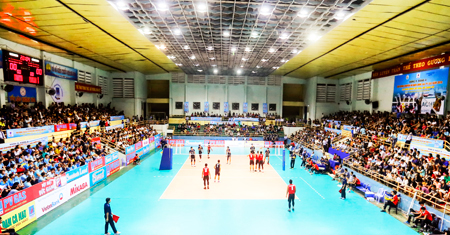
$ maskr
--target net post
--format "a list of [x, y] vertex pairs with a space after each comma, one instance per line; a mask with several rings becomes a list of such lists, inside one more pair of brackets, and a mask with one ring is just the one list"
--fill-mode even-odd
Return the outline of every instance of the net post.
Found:
[[285, 151], [283, 148], [282, 157], [282, 168], [284, 172], [285, 170]]

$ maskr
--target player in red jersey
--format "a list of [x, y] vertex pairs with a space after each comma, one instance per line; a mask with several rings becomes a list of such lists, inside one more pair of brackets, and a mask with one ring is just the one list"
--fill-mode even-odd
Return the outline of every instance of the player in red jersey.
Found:
[[212, 151], [210, 144], [208, 144], [207, 151], [208, 159], [211, 157], [209, 156], [211, 151]]
[[209, 189], [209, 179], [211, 178], [210, 173], [210, 171], [208, 167], [207, 168], [207, 163], [205, 163], [205, 167], [202, 170], [202, 178], [204, 182], [204, 189]]
[[259, 165], [258, 163], [258, 168], [260, 172], [262, 171], [263, 173], [264, 167], [264, 157], [262, 153], [262, 151], [260, 151], [258, 155]]
[[249, 155], [250, 163], [250, 170], [251, 172], [254, 171], [254, 160], [255, 156], [252, 151]]
[[288, 198], [288, 204], [289, 208], [288, 211], [291, 212], [291, 201], [292, 203], [292, 211], [294, 211], [294, 202], [296, 190], [296, 186], [292, 184], [293, 182], [291, 178], [289, 181], [289, 184], [287, 188], [286, 195]]

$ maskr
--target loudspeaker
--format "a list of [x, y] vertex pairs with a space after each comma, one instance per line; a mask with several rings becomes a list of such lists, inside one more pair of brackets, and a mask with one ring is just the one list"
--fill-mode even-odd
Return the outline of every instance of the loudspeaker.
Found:
[[14, 88], [14, 86], [12, 85], [8, 85], [10, 84], [6, 85], [3, 87], [3, 91], [4, 90], [7, 92], [11, 92]]
[[55, 95], [56, 92], [54, 88], [50, 88], [52, 89], [47, 90], [47, 94], [49, 94], [51, 96]]
[[379, 105], [379, 102], [377, 101], [373, 101], [372, 104], [372, 108], [374, 109], [378, 109]]
[[350, 105], [350, 101], [347, 100], [346, 103], [348, 105]]
[[102, 99], [104, 95], [102, 94], [101, 94], [97, 96], [99, 97], [97, 98]]
[[365, 101], [365, 105], [366, 103], [367, 105], [371, 103], [372, 102], [368, 99], [366, 99]]
[[78, 97], [82, 97], [84, 93], [82, 92], [78, 92], [77, 95]]

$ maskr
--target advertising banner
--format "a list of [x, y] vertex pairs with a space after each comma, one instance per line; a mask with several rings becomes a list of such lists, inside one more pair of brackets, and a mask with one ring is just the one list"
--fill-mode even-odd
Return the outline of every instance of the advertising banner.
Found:
[[190, 117], [190, 120], [193, 121], [220, 121], [223, 119], [220, 117]]
[[205, 101], [207, 102], [204, 102], [204, 112], [208, 113], [209, 111], [209, 102]]
[[284, 146], [284, 142], [282, 141], [275, 141], [276, 148], [277, 147]]
[[271, 141], [265, 141], [264, 144], [264, 148], [272, 148], [273, 146], [273, 142]]
[[133, 145], [131, 145], [125, 148], [125, 154], [127, 154], [131, 153], [135, 151], [135, 146]]
[[0, 216], [1, 216], [14, 210], [34, 200], [39, 197], [39, 191], [42, 187], [31, 187], [26, 189], [25, 189], [18, 192], [10, 196], [8, 196], [0, 200]]
[[77, 128], [77, 124], [75, 123], [69, 123], [68, 126], [69, 124], [69, 129], [72, 130], [78, 129]]
[[35, 147], [40, 141], [43, 145], [47, 145], [48, 143], [48, 137], [42, 137], [37, 139], [25, 140], [16, 142], [0, 144], [0, 150], [2, 153], [6, 153], [8, 151], [12, 150], [18, 145], [23, 148], [26, 149], [29, 144], [31, 147]]
[[150, 151], [155, 149], [156, 147], [155, 136], [153, 136], [149, 138], [149, 146], [148, 150], [150, 153]]
[[31, 188], [33, 188], [35, 194], [37, 192], [36, 198], [47, 194], [55, 190], [56, 190], [57, 186], [56, 184], [56, 180], [54, 178], [37, 184], [32, 186]]
[[[150, 143], [149, 139], [146, 139], [142, 140], [142, 146], [146, 146], [149, 145], [149, 141]], [[154, 137], [150, 137], [153, 138], [154, 140]]]
[[342, 134], [342, 131], [337, 129], [329, 128], [325, 127], [327, 128], [323, 128], [327, 131], [334, 132], [340, 134]]
[[411, 144], [410, 147], [410, 149], [418, 149], [416, 150], [420, 151], [420, 155], [427, 156], [431, 153], [434, 157], [435, 156], [439, 153], [440, 157], [444, 157], [446, 160], [450, 160], [450, 152], [447, 151], [443, 149], [441, 149], [430, 147], [418, 145]]
[[95, 127], [100, 125], [100, 121], [98, 120], [96, 121], [90, 121], [90, 123], [89, 121], [90, 127]]
[[108, 177], [113, 174], [119, 171], [120, 169], [120, 160], [118, 159], [113, 162], [107, 165], [106, 166], [106, 177]]
[[257, 149], [254, 151], [258, 151], [265, 147], [265, 141], [248, 141], [250, 142], [245, 142], [244, 146], [246, 147], [250, 147], [253, 146]]
[[231, 121], [240, 122], [248, 121], [251, 122], [259, 122], [259, 118], [232, 118]]
[[64, 195], [66, 195], [68, 196], [68, 200], [76, 196], [80, 193], [86, 190], [91, 186], [89, 184], [90, 180], [90, 176], [88, 175], [84, 175], [78, 179], [67, 184], [67, 186], [63, 188], [66, 190]]
[[105, 127], [106, 131], [115, 129], [120, 128], [124, 128], [124, 124], [120, 124], [116, 125], [110, 126]]
[[435, 148], [442, 149], [444, 148], [444, 142], [443, 140], [431, 139], [424, 138], [413, 136], [412, 138], [411, 145], [418, 145]]
[[112, 116], [110, 117], [110, 121], [123, 120], [124, 118], [124, 116], [122, 115], [120, 116]]
[[88, 174], [89, 172], [89, 170], [88, 165], [84, 165], [77, 168], [77, 169], [66, 172], [66, 175], [67, 183], [71, 182], [75, 180]]
[[102, 93], [101, 88], [100, 86], [90, 85], [92, 84], [87, 84], [76, 82], [75, 83], [75, 91], [91, 93], [96, 93], [100, 94]]
[[55, 132], [64, 131], [70, 130], [69, 129], [69, 125], [67, 124], [56, 124], [58, 125], [54, 125]]
[[65, 195], [65, 194], [67, 190], [65, 188], [61, 188], [57, 190], [48, 194], [48, 195], [41, 197], [36, 200], [35, 201], [35, 207], [37, 219], [49, 212], [61, 205], [68, 200], [68, 195]]
[[184, 145], [185, 146], [193, 147], [197, 146], [198, 147], [200, 145], [204, 145], [206, 141], [207, 140], [203, 141], [205, 140], [185, 140]]
[[243, 104], [243, 112], [246, 113], [248, 112], [248, 104], [249, 103], [245, 102]]
[[99, 158], [91, 162], [89, 162], [89, 171], [90, 173], [100, 168], [105, 166], [105, 159], [106, 158], [103, 157]]
[[140, 141], [136, 143], [135, 146], [135, 151], [136, 151], [142, 148], [142, 141]]
[[[155, 148], [154, 142], [150, 143], [152, 144], [143, 147], [144, 151], [143, 149], [144, 154], [147, 154], [148, 153]], [[154, 147], [151, 147], [152, 146]]]
[[5, 229], [15, 229], [15, 231], [17, 231], [36, 220], [35, 201], [28, 203], [7, 214], [2, 216], [2, 227]]
[[131, 145], [131, 146], [126, 147], [125, 151], [126, 155], [126, 165], [130, 165], [128, 164], [132, 163], [132, 159], [135, 157], [135, 145]]
[[343, 130], [348, 131], [349, 131], [353, 132], [353, 126], [345, 125], [343, 126]]
[[66, 79], [74, 81], [78, 81], [78, 71], [77, 69], [62, 65], [54, 63], [49, 61], [45, 61], [45, 75]]
[[101, 138], [99, 137], [95, 137], [91, 139], [92, 144], [93, 143], [100, 144], [101, 142]]
[[225, 140], [204, 140], [204, 145], [207, 146], [205, 145], [210, 145], [212, 147], [225, 147]]
[[155, 149], [156, 148], [160, 147], [161, 135], [162, 134], [158, 134], [154, 136], [155, 145]]
[[182, 139], [169, 139], [168, 142], [168, 144], [173, 146], [176, 145], [180, 146], [184, 146], [184, 140]]
[[115, 152], [110, 154], [106, 156], [105, 157], [105, 165], [109, 164], [114, 161], [119, 159], [119, 152]]
[[12, 129], [8, 129], [7, 132], [7, 138], [25, 137], [28, 136], [43, 134], [52, 133], [54, 132], [54, 127], [52, 124], [51, 126], [33, 127], [26, 128]]
[[11, 102], [20, 102], [35, 103], [37, 98], [36, 92], [36, 88], [19, 86], [14, 86], [13, 90], [10, 92], [8, 92], [8, 101]]
[[106, 171], [105, 167], [102, 167], [91, 173], [90, 174], [90, 187], [91, 187], [98, 183], [104, 179], [106, 178]]
[[263, 103], [263, 114], [267, 114], [268, 112], [268, 108], [267, 103]]
[[229, 103], [228, 102], [224, 102], [224, 113], [228, 113], [229, 111]]
[[424, 113], [443, 115], [444, 113], [444, 109], [445, 99], [447, 95], [447, 85], [449, 68], [443, 68], [434, 70], [401, 75], [395, 77], [394, 86], [394, 91], [392, 103], [392, 112], [409, 113], [415, 113], [426, 114]]
[[189, 102], [184, 102], [184, 112], [189, 112]]
[[128, 165], [132, 163], [134, 158], [135, 158], [136, 154], [136, 152], [131, 152], [133, 153], [126, 154], [126, 165]]
[[138, 155], [139, 157], [143, 157], [142, 156], [144, 153], [144, 148], [140, 148], [139, 150], [136, 150], [135, 155]]

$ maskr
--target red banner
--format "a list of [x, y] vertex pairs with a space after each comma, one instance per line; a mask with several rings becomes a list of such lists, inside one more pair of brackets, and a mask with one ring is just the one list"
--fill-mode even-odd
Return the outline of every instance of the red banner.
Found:
[[284, 142], [282, 141], [275, 141], [275, 143], [276, 147], [280, 147], [284, 146]]
[[106, 166], [107, 177], [108, 177], [116, 172], [118, 172], [120, 169], [120, 159], [118, 159], [114, 161]]
[[429, 58], [402, 64], [385, 69], [380, 70], [376, 70], [372, 72], [372, 79], [373, 79], [404, 73], [409, 73], [415, 71], [423, 70], [442, 66], [450, 64], [450, 54], [444, 54]]
[[211, 147], [225, 147], [225, 140], [204, 140], [204, 144], [207, 145], [209, 144]]
[[169, 139], [168, 142], [169, 145], [175, 145], [184, 146], [184, 140], [182, 139]]
[[101, 94], [101, 88], [102, 87], [98, 86], [87, 84], [75, 82], [75, 91], [85, 92], [92, 93], [97, 93]]
[[55, 131], [56, 132], [65, 131], [69, 130], [69, 128], [68, 124], [56, 124], [58, 125], [54, 125]]
[[95, 137], [91, 139], [91, 142], [94, 143], [100, 144], [101, 142], [101, 138], [99, 137]]
[[90, 173], [96, 170], [101, 168], [101, 167], [105, 166], [105, 159], [103, 156], [102, 158], [98, 158], [98, 159], [89, 163], [89, 171]]
[[270, 148], [273, 147], [273, 142], [271, 141], [265, 141], [264, 144], [265, 149], [266, 148]]
[[75, 130], [77, 128], [77, 124], [75, 123], [70, 123], [68, 124], [69, 126], [70, 131], [71, 130]]

